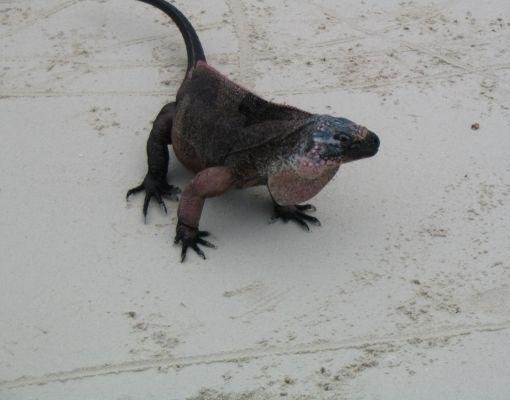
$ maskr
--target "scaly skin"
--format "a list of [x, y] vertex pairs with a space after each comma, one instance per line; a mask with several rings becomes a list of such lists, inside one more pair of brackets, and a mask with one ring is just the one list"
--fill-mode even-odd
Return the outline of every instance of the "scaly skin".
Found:
[[347, 119], [313, 114], [288, 106], [268, 102], [233, 82], [207, 64], [198, 38], [189, 21], [174, 7], [161, 0], [140, 0], [164, 10], [177, 24], [183, 34], [188, 52], [188, 67], [185, 78], [177, 93], [176, 102], [165, 106], [156, 119], [147, 144], [149, 170], [143, 183], [128, 192], [128, 196], [144, 189], [146, 194], [143, 210], [146, 217], [148, 204], [153, 197], [165, 208], [162, 197], [166, 195], [175, 196], [179, 190], [166, 182], [168, 163], [168, 145], [172, 144], [178, 160], [196, 175], [183, 191], [179, 206], [175, 242], [182, 244], [181, 261], [185, 259], [188, 247], [202, 257], [206, 257], [198, 245], [214, 247], [203, 238], [209, 234], [199, 230], [199, 221], [206, 198], [218, 196], [233, 188], [244, 188], [261, 185], [267, 186], [273, 200], [275, 214], [273, 219], [292, 220], [308, 230], [307, 222], [319, 225], [319, 220], [304, 213], [316, 209], [310, 205], [296, 205], [312, 198], [332, 179], [342, 163], [376, 155], [380, 142], [375, 134]]

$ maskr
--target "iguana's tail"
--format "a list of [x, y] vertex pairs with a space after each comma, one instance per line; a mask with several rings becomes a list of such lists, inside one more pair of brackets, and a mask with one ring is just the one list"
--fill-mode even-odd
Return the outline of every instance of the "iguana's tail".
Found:
[[138, 0], [151, 5], [159, 9], [169, 16], [172, 19], [179, 29], [184, 39], [186, 45], [188, 61], [187, 73], [191, 71], [194, 68], [198, 61], [206, 61], [202, 46], [195, 30], [189, 20], [173, 5], [163, 0]]

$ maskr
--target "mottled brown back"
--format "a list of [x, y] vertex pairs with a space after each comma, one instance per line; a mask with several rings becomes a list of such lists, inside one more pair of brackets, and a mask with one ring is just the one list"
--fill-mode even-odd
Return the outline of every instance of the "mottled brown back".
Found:
[[235, 167], [237, 160], [249, 158], [257, 164], [267, 162], [259, 158], [269, 158], [279, 152], [276, 148], [272, 154], [266, 154], [272, 147], [268, 145], [285, 141], [310, 120], [311, 114], [295, 108], [266, 101], [233, 82], [206, 64], [201, 62], [181, 87], [177, 96], [177, 111], [174, 121], [173, 135], [177, 134], [184, 144], [192, 147], [204, 166], [231, 165]]

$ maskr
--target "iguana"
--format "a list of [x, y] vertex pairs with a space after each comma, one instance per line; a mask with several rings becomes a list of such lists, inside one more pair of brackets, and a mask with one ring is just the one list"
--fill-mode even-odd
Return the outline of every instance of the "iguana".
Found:
[[343, 163], [375, 155], [380, 143], [377, 135], [348, 119], [310, 113], [296, 108], [267, 101], [232, 81], [208, 65], [199, 39], [189, 20], [174, 6], [162, 0], [138, 0], [162, 10], [177, 24], [186, 44], [188, 63], [184, 80], [178, 90], [175, 101], [164, 106], [155, 119], [147, 144], [148, 173], [140, 185], [128, 191], [127, 198], [134, 193], [145, 191], [143, 213], [146, 219], [150, 199], [154, 198], [166, 212], [163, 196], [176, 199], [181, 190], [167, 182], [169, 155], [168, 145], [172, 145], [177, 159], [196, 175], [182, 192], [179, 204], [175, 243], [182, 245], [181, 261], [184, 261], [189, 247], [205, 260], [205, 254], [199, 246], [216, 247], [205, 239], [209, 232], [199, 230], [199, 222], [205, 199], [218, 196], [233, 188], [241, 189], [261, 185], [267, 185], [274, 204], [274, 219], [293, 220], [308, 230], [307, 222], [319, 225], [319, 220], [305, 213], [316, 209], [310, 204], [299, 205], [316, 195], [332, 178]]

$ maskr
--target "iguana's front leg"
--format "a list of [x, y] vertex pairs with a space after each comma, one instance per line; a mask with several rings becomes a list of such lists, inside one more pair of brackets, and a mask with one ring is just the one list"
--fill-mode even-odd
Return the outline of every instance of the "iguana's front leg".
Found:
[[143, 209], [143, 213], [146, 220], [149, 203], [153, 196], [166, 212], [166, 207], [161, 196], [167, 196], [174, 200], [177, 200], [177, 196], [180, 192], [179, 188], [168, 184], [166, 177], [168, 169], [169, 159], [169, 154], [168, 147], [171, 143], [171, 134], [173, 119], [175, 115], [175, 103], [169, 103], [163, 107], [154, 122], [147, 144], [148, 172], [143, 182], [138, 186], [132, 189], [127, 192], [127, 198], [133, 194], [145, 190], [146, 194]]
[[281, 219], [285, 222], [288, 222], [290, 220], [294, 221], [300, 225], [305, 230], [309, 231], [310, 229], [307, 222], [320, 226], [321, 225], [320, 221], [316, 218], [306, 214], [305, 211], [316, 211], [316, 209], [313, 205], [309, 204], [301, 205], [295, 205], [283, 206], [278, 204], [273, 199], [274, 214], [271, 220], [276, 221], [277, 219]]
[[198, 245], [214, 248], [214, 245], [202, 238], [208, 236], [209, 232], [199, 231], [198, 226], [204, 204], [206, 198], [215, 197], [224, 193], [231, 188], [234, 182], [233, 174], [229, 168], [225, 167], [212, 167], [199, 172], [191, 182], [187, 186], [182, 194], [179, 205], [178, 212], [178, 222], [176, 230], [175, 243], [182, 243], [181, 262], [185, 260], [187, 250], [190, 246], [198, 255], [205, 259], [205, 255]]

